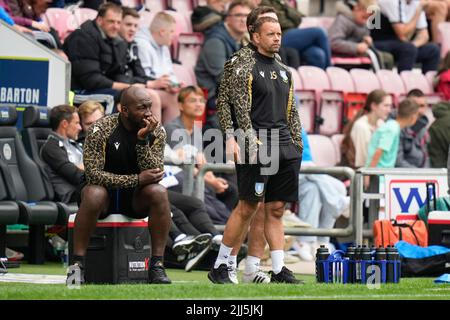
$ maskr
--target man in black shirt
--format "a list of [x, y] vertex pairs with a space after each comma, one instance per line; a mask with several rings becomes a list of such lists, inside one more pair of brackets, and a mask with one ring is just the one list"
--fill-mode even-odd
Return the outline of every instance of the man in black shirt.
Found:
[[[231, 115], [219, 115], [223, 122], [222, 127], [228, 129], [231, 124], [245, 132], [246, 143], [243, 149], [244, 161], [241, 156], [236, 166], [240, 201], [237, 208], [233, 212], [228, 221], [217, 260], [208, 277], [213, 283], [232, 283], [228, 271], [227, 260], [232, 250], [243, 238], [253, 217], [262, 201], [265, 205], [265, 221], [264, 232], [270, 247], [273, 268], [271, 282], [300, 283], [284, 265], [284, 233], [282, 219], [285, 203], [297, 201], [298, 193], [298, 175], [300, 167], [302, 147], [300, 120], [294, 103], [292, 78], [289, 69], [278, 61], [275, 56], [280, 47], [281, 37], [281, 29], [277, 20], [270, 17], [262, 17], [257, 20], [252, 29], [253, 41], [258, 51], [243, 64], [231, 65], [235, 87], [241, 88], [241, 92], [233, 94], [230, 103]], [[271, 165], [275, 165], [275, 172], [271, 172], [263, 162], [261, 150], [268, 150], [271, 155]], [[226, 110], [219, 110], [227, 114]], [[242, 138], [238, 135], [238, 142]]]
[[102, 118], [92, 125], [88, 131], [84, 147], [84, 161], [85, 171], [84, 180], [80, 186], [81, 192], [81, 199], [78, 212], [75, 220], [74, 235], [74, 265], [78, 265], [83, 276], [84, 259], [90, 237], [95, 228], [98, 218], [103, 218], [112, 213], [119, 213], [138, 219], [151, 216], [151, 225], [149, 229], [151, 237], [151, 259], [149, 269], [149, 282], [162, 284], [171, 283], [165, 272], [163, 265], [164, 250], [169, 232], [170, 222], [170, 208], [166, 189], [158, 183], [163, 177], [163, 154], [166, 136], [165, 131], [150, 110], [152, 102], [146, 89], [133, 86], [124, 90], [121, 99], [121, 110], [119, 114], [115, 114]]

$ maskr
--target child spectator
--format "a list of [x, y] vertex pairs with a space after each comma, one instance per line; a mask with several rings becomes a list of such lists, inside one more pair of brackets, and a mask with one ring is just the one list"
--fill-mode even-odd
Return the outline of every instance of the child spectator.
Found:
[[358, 168], [364, 166], [366, 162], [368, 145], [375, 130], [381, 126], [387, 118], [392, 109], [392, 100], [391, 96], [382, 90], [373, 90], [368, 96], [364, 108], [359, 111], [355, 117], [344, 129], [344, 137], [341, 148], [342, 156], [342, 165], [349, 166], [353, 168]]
[[415, 124], [419, 115], [419, 106], [416, 102], [409, 98], [402, 101], [399, 106], [397, 115], [395, 119], [389, 119], [385, 124], [375, 131], [370, 141], [368, 151], [368, 155], [366, 163], [366, 167], [391, 168], [395, 166], [398, 151], [401, 129], [402, 129]]

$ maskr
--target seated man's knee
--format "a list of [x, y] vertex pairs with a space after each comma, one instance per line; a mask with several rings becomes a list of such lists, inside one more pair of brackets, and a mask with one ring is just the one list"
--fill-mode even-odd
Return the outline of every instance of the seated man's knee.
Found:
[[96, 185], [87, 185], [82, 189], [81, 194], [81, 202], [92, 204], [102, 204], [108, 201], [108, 192], [105, 187], [100, 186]]
[[141, 191], [140, 196], [144, 197], [153, 203], [163, 201], [168, 201], [167, 191], [166, 188], [159, 184], [150, 184], [145, 186], [144, 186]]
[[398, 50], [400, 55], [405, 56], [405, 55], [410, 56], [417, 56], [418, 48], [413, 44], [409, 42], [402, 42]]

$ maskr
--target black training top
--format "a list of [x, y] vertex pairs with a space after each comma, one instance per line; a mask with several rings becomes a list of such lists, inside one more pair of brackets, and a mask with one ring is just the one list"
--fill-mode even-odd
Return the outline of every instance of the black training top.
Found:
[[[274, 58], [268, 57], [256, 52], [255, 56], [256, 62], [252, 71], [252, 86], [251, 90], [252, 102], [251, 112], [252, 126], [258, 133], [259, 140], [265, 142], [264, 132], [262, 132], [258, 129], [268, 129], [270, 128], [279, 130], [279, 145], [287, 145], [292, 141], [286, 118], [287, 108], [289, 101], [289, 94], [291, 79], [290, 73], [280, 64]], [[271, 143], [269, 130], [267, 130], [268, 139], [267, 144]], [[278, 145], [274, 140], [273, 145]]]

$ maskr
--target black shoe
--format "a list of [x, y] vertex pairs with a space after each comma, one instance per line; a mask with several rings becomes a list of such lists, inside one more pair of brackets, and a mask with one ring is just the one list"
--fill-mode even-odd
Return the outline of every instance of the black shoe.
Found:
[[151, 284], [171, 284], [171, 280], [168, 277], [162, 264], [163, 263], [158, 263], [149, 269], [148, 274], [148, 282]]
[[305, 283], [301, 280], [296, 279], [292, 271], [283, 266], [282, 270], [277, 274], [276, 274], [272, 271], [268, 272], [271, 274], [271, 283], [282, 283], [299, 284], [303, 284]]
[[233, 283], [230, 278], [229, 275], [229, 269], [227, 265], [226, 264], [222, 264], [216, 269], [213, 267], [208, 274], [208, 279], [212, 282], [216, 284], [226, 284], [230, 283], [231, 284]]
[[210, 250], [211, 246], [210, 240], [209, 242], [205, 243], [200, 252], [194, 251], [189, 254], [187, 258], [187, 261], [185, 267], [185, 271], [188, 272], [192, 271], [207, 254]]
[[85, 278], [85, 273], [84, 266], [79, 262], [74, 262], [74, 264], [68, 267], [68, 271], [67, 275], [66, 284], [68, 286], [72, 286], [83, 285], [86, 283]]

